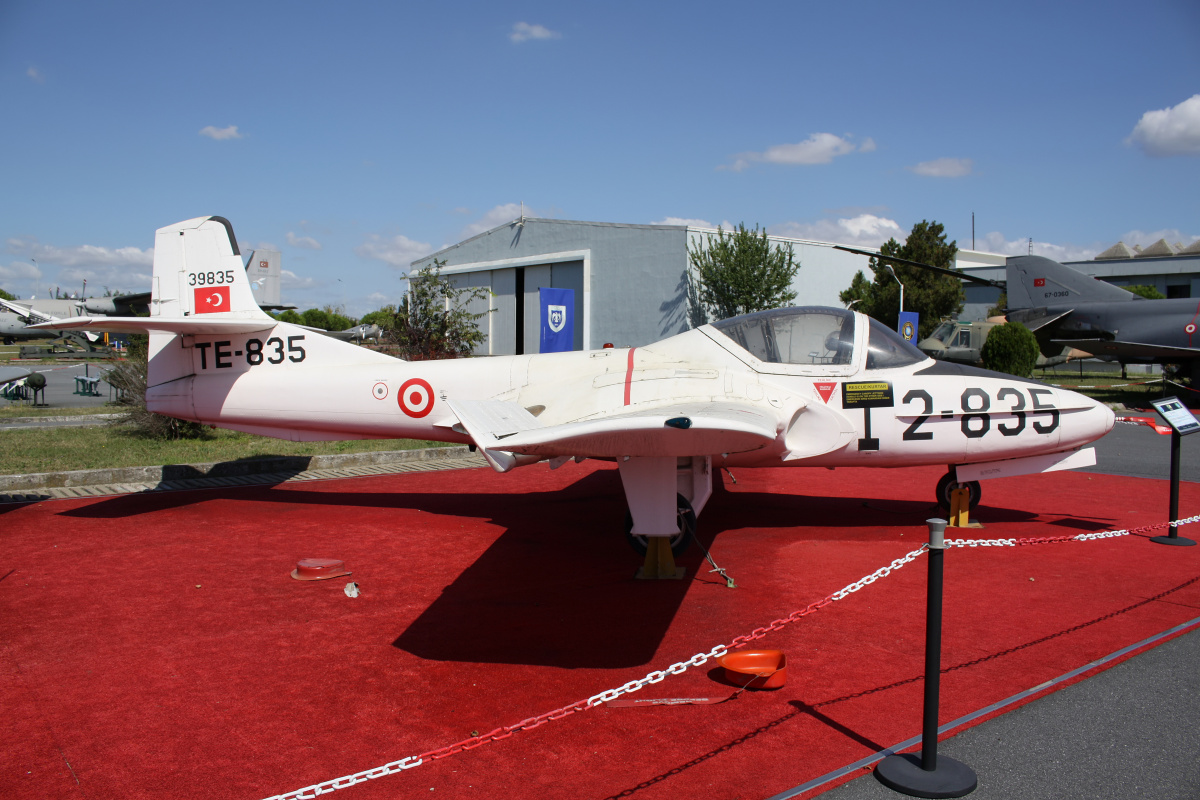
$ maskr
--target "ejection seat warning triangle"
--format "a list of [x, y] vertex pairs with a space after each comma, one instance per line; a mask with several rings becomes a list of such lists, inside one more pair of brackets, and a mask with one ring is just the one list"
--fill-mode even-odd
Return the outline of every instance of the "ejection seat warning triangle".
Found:
[[871, 426], [870, 409], [881, 407], [894, 407], [894, 398], [892, 386], [889, 382], [876, 382], [842, 383], [843, 409], [864, 408], [864, 438], [858, 439], [858, 450], [863, 451], [879, 451], [879, 439], [871, 437]]
[[827, 404], [836, 386], [836, 382], [813, 382], [814, 389], [815, 389], [823, 401]]

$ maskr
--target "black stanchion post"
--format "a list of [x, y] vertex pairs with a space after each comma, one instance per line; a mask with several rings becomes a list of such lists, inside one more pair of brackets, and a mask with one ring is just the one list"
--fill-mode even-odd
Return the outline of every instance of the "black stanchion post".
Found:
[[922, 746], [920, 758], [914, 754], [893, 754], [882, 760], [874, 771], [876, 778], [891, 789], [911, 796], [929, 798], [953, 798], [965, 796], [977, 788], [977, 777], [970, 767], [950, 757], [939, 758], [937, 751], [939, 706], [943, 586], [944, 536], [947, 520], [931, 519], [926, 521], [929, 529], [927, 609]]
[[1152, 537], [1150, 541], [1161, 544], [1184, 546], [1195, 545], [1195, 541], [1188, 538], [1179, 536], [1177, 523], [1178, 519], [1180, 468], [1180, 456], [1182, 436], [1178, 430], [1173, 429], [1171, 435], [1170, 493], [1169, 506], [1169, 515], [1170, 527], [1168, 535]]

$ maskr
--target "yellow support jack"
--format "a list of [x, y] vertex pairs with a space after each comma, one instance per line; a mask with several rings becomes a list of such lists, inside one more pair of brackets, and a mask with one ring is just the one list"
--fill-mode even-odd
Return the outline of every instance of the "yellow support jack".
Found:
[[951, 491], [951, 509], [949, 527], [971, 528], [983, 528], [982, 524], [975, 522], [970, 522], [969, 518], [970, 504], [970, 489], [964, 485]]
[[670, 543], [670, 538], [663, 536], [647, 537], [647, 548], [644, 564], [635, 575], [635, 579], [644, 580], [678, 580], [683, 578], [686, 570], [682, 567], [676, 567]]

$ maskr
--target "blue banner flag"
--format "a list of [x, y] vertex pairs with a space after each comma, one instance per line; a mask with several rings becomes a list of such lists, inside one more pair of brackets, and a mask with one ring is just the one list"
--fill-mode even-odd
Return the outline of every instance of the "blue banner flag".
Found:
[[919, 314], [916, 312], [900, 312], [898, 322], [898, 331], [906, 340], [915, 343], [917, 341], [919, 326]]
[[541, 311], [540, 342], [539, 353], [555, 352], [564, 352], [573, 350], [574, 336], [574, 291], [570, 289], [561, 289], [542, 287], [539, 291], [539, 303]]

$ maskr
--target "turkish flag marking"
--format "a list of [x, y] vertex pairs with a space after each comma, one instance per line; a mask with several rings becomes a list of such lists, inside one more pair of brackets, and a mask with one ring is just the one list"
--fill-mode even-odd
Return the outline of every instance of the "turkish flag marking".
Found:
[[829, 399], [836, 387], [836, 382], [814, 382], [814, 387], [824, 402], [828, 403]]
[[230, 286], [197, 287], [194, 291], [194, 308], [196, 314], [223, 312], [230, 310]]
[[1034, 287], [1045, 287], [1045, 278], [1039, 278], [1034, 280]]

